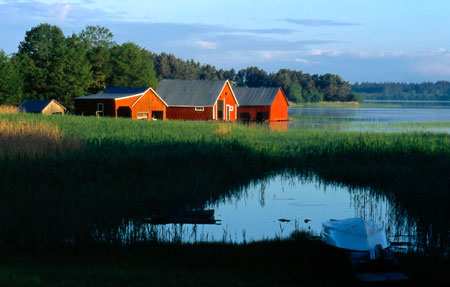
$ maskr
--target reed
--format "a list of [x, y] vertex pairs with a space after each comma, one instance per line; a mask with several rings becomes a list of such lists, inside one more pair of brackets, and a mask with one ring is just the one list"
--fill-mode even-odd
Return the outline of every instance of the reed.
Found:
[[[134, 121], [122, 119], [66, 116], [58, 117], [24, 114], [0, 114], [1, 125], [15, 130], [15, 135], [6, 137], [3, 145], [13, 150], [24, 144], [19, 138], [23, 134], [17, 130], [40, 126], [47, 142], [74, 141], [80, 144], [74, 148], [61, 147], [64, 152], [30, 153], [10, 152], [0, 160], [0, 241], [6, 246], [41, 248], [66, 244], [80, 246], [94, 242], [121, 243], [130, 222], [137, 227], [153, 213], [169, 209], [185, 209], [200, 208], [240, 192], [248, 185], [271, 174], [290, 170], [296, 173], [314, 173], [324, 180], [357, 187], [370, 187], [373, 191], [388, 195], [413, 216], [440, 234], [448, 228], [448, 213], [450, 182], [447, 172], [450, 168], [450, 137], [448, 133], [406, 132], [391, 133], [349, 132], [326, 130], [292, 130], [277, 132], [260, 125], [249, 126], [232, 123], [165, 121]], [[140, 232], [139, 236], [129, 236], [129, 244], [152, 241], [152, 234]], [[447, 244], [447, 237], [439, 237], [443, 245]], [[37, 142], [31, 146], [41, 146], [46, 145]]]
[[30, 158], [52, 154], [59, 152], [80, 148], [80, 143], [73, 139], [69, 140], [66, 136], [64, 139], [56, 125], [45, 122], [35, 122], [35, 123], [22, 120], [16, 122], [0, 120], [0, 159], [9, 158], [18, 156]]
[[0, 105], [0, 114], [5, 114], [18, 113], [17, 108], [18, 107], [7, 105]]

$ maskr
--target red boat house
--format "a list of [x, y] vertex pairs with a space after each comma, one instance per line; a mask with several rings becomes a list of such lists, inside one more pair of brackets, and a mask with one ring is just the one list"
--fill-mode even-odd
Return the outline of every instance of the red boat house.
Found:
[[238, 103], [228, 80], [163, 80], [158, 84], [157, 93], [167, 105], [167, 118], [181, 120], [216, 120], [233, 121], [237, 120], [237, 111]]
[[238, 119], [241, 121], [287, 121], [288, 117], [288, 107], [289, 105], [286, 97], [283, 91], [280, 87], [264, 87], [254, 88], [236, 87], [233, 89], [239, 103], [238, 112]]
[[122, 117], [136, 119], [166, 119], [166, 109], [167, 105], [151, 87], [112, 87], [107, 89], [102, 93], [75, 98], [75, 113], [79, 115], [92, 116], [99, 116]]

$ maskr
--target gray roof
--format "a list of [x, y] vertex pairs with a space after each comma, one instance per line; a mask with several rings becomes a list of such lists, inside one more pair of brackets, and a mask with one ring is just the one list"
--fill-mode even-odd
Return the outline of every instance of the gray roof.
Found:
[[49, 105], [52, 100], [53, 99], [48, 99], [44, 100], [25, 100], [18, 108], [19, 111], [23, 112], [36, 113], [40, 113]]
[[159, 84], [156, 92], [167, 104], [169, 106], [186, 106], [190, 107], [195, 106], [213, 106], [215, 103], [226, 82], [225, 80], [162, 80]]
[[80, 97], [74, 98], [77, 99], [117, 99], [126, 97], [131, 96], [139, 95], [144, 93], [150, 88], [148, 87], [109, 87], [111, 88], [106, 88], [103, 93], [96, 94]]
[[234, 87], [233, 90], [238, 101], [240, 106], [268, 106], [272, 104], [277, 94], [281, 87], [264, 87], [254, 88], [238, 87]]

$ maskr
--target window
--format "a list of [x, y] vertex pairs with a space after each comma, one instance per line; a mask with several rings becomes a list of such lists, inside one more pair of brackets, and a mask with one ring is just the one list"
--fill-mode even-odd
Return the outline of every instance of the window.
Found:
[[230, 111], [233, 111], [234, 110], [234, 106], [230, 106]]
[[195, 107], [195, 111], [204, 111], [204, 107]]
[[149, 113], [147, 112], [139, 112], [137, 113], [137, 117], [138, 121], [140, 119], [148, 119], [149, 117]]

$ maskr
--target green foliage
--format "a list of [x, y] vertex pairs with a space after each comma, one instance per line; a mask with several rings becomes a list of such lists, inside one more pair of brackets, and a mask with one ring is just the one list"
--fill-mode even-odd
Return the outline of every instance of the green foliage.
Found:
[[271, 74], [257, 67], [249, 67], [240, 71], [219, 69], [209, 64], [201, 64], [192, 59], [184, 60], [167, 53], [156, 54], [142, 48], [133, 43], [125, 43], [119, 46], [113, 40], [114, 36], [109, 29], [99, 26], [88, 26], [77, 35], [66, 37], [58, 26], [47, 24], [41, 24], [26, 32], [25, 40], [20, 43], [18, 52], [10, 60], [3, 53], [0, 57], [2, 62], [0, 70], [0, 103], [18, 104], [24, 99], [57, 99], [70, 110], [73, 108], [73, 97], [102, 92], [108, 86], [150, 86], [156, 89], [159, 79], [228, 80], [236, 82], [238, 86], [258, 87], [263, 86], [282, 86], [289, 100], [300, 103], [322, 101], [349, 100], [349, 84], [336, 75], [311, 75], [297, 71], [283, 69]]
[[26, 32], [26, 36], [19, 46], [18, 57], [20, 57], [21, 72], [24, 74], [24, 88], [25, 98], [32, 99], [41, 99], [54, 98], [58, 99], [61, 95], [62, 90], [60, 85], [64, 77], [64, 57], [66, 48], [64, 35], [60, 28], [47, 24], [41, 24]]
[[[299, 172], [314, 173], [325, 180], [357, 187], [371, 187], [372, 191], [394, 197], [396, 202], [413, 217], [420, 220], [427, 231], [432, 225], [431, 233], [441, 235], [439, 244], [445, 247], [447, 227], [450, 182], [447, 173], [450, 167], [450, 138], [448, 134], [423, 132], [405, 133], [381, 132], [346, 132], [327, 130], [289, 130], [283, 133], [271, 131], [264, 127], [212, 122], [152, 121], [134, 121], [123, 119], [66, 116], [58, 117], [24, 114], [0, 115], [0, 121], [15, 122], [47, 122], [57, 126], [64, 137], [80, 141], [79, 149], [47, 155], [25, 156], [4, 155], [0, 165], [0, 230], [1, 244], [38, 247], [63, 245], [67, 243], [83, 245], [99, 241], [136, 243], [152, 241], [151, 233], [137, 234], [126, 227], [131, 222], [138, 227], [151, 214], [162, 210], [200, 208], [242, 191], [245, 186], [268, 175], [290, 169]], [[225, 134], [219, 131], [224, 128], [230, 131]]]
[[79, 38], [75, 35], [66, 38], [59, 27], [46, 24], [41, 24], [26, 33], [25, 39], [21, 43], [17, 54], [18, 62], [20, 66], [19, 70], [24, 78], [24, 94], [26, 99], [56, 99], [70, 110], [73, 108], [73, 97], [84, 96], [92, 81], [92, 76], [90, 70], [90, 65], [86, 57], [86, 51]]
[[147, 55], [147, 51], [141, 48], [135, 44], [130, 42], [128, 42], [118, 46], [116, 46], [111, 49], [111, 55], [112, 71], [111, 75], [106, 82], [108, 86], [122, 86], [135, 87], [150, 86], [156, 89], [158, 83], [153, 66], [152, 62]]
[[98, 25], [94, 26], [86, 26], [79, 35], [85, 44], [88, 50], [96, 48], [104, 47], [109, 49], [117, 45], [113, 40], [113, 35], [108, 28], [106, 28]]
[[85, 45], [87, 52], [87, 57], [91, 65], [92, 76], [93, 80], [92, 84], [88, 89], [89, 94], [95, 94], [103, 91], [106, 87], [106, 80], [110, 77], [112, 72], [111, 62], [111, 49], [117, 45], [113, 40], [113, 35], [108, 29], [97, 25], [98, 26], [88, 26], [78, 35]]
[[195, 80], [199, 79], [212, 80], [234, 80], [236, 73], [234, 69], [225, 71], [224, 69], [217, 70], [214, 66], [206, 64], [202, 65], [198, 62], [196, 62], [192, 59], [188, 60], [177, 58], [172, 54], [163, 53], [159, 54], [148, 52], [149, 57], [152, 61], [155, 68], [156, 75], [159, 80], [164, 79], [176, 79]]
[[361, 95], [357, 93], [353, 92], [351, 92], [348, 97], [348, 101], [356, 101], [360, 103], [364, 102], [363, 101], [363, 99]]
[[241, 70], [237, 73], [236, 80], [238, 86], [255, 87], [269, 86], [269, 79], [268, 74], [262, 69], [257, 68], [259, 67], [248, 67], [248, 68]]
[[17, 61], [14, 60], [8, 57], [3, 50], [0, 50], [0, 104], [14, 105], [18, 105], [22, 102], [23, 98], [23, 80], [17, 66]]
[[407, 100], [450, 101], [450, 81], [438, 81], [434, 83], [429, 82], [419, 83], [397, 83], [393, 82], [377, 83], [365, 82], [352, 84], [352, 91], [361, 94], [364, 99], [369, 100]]

